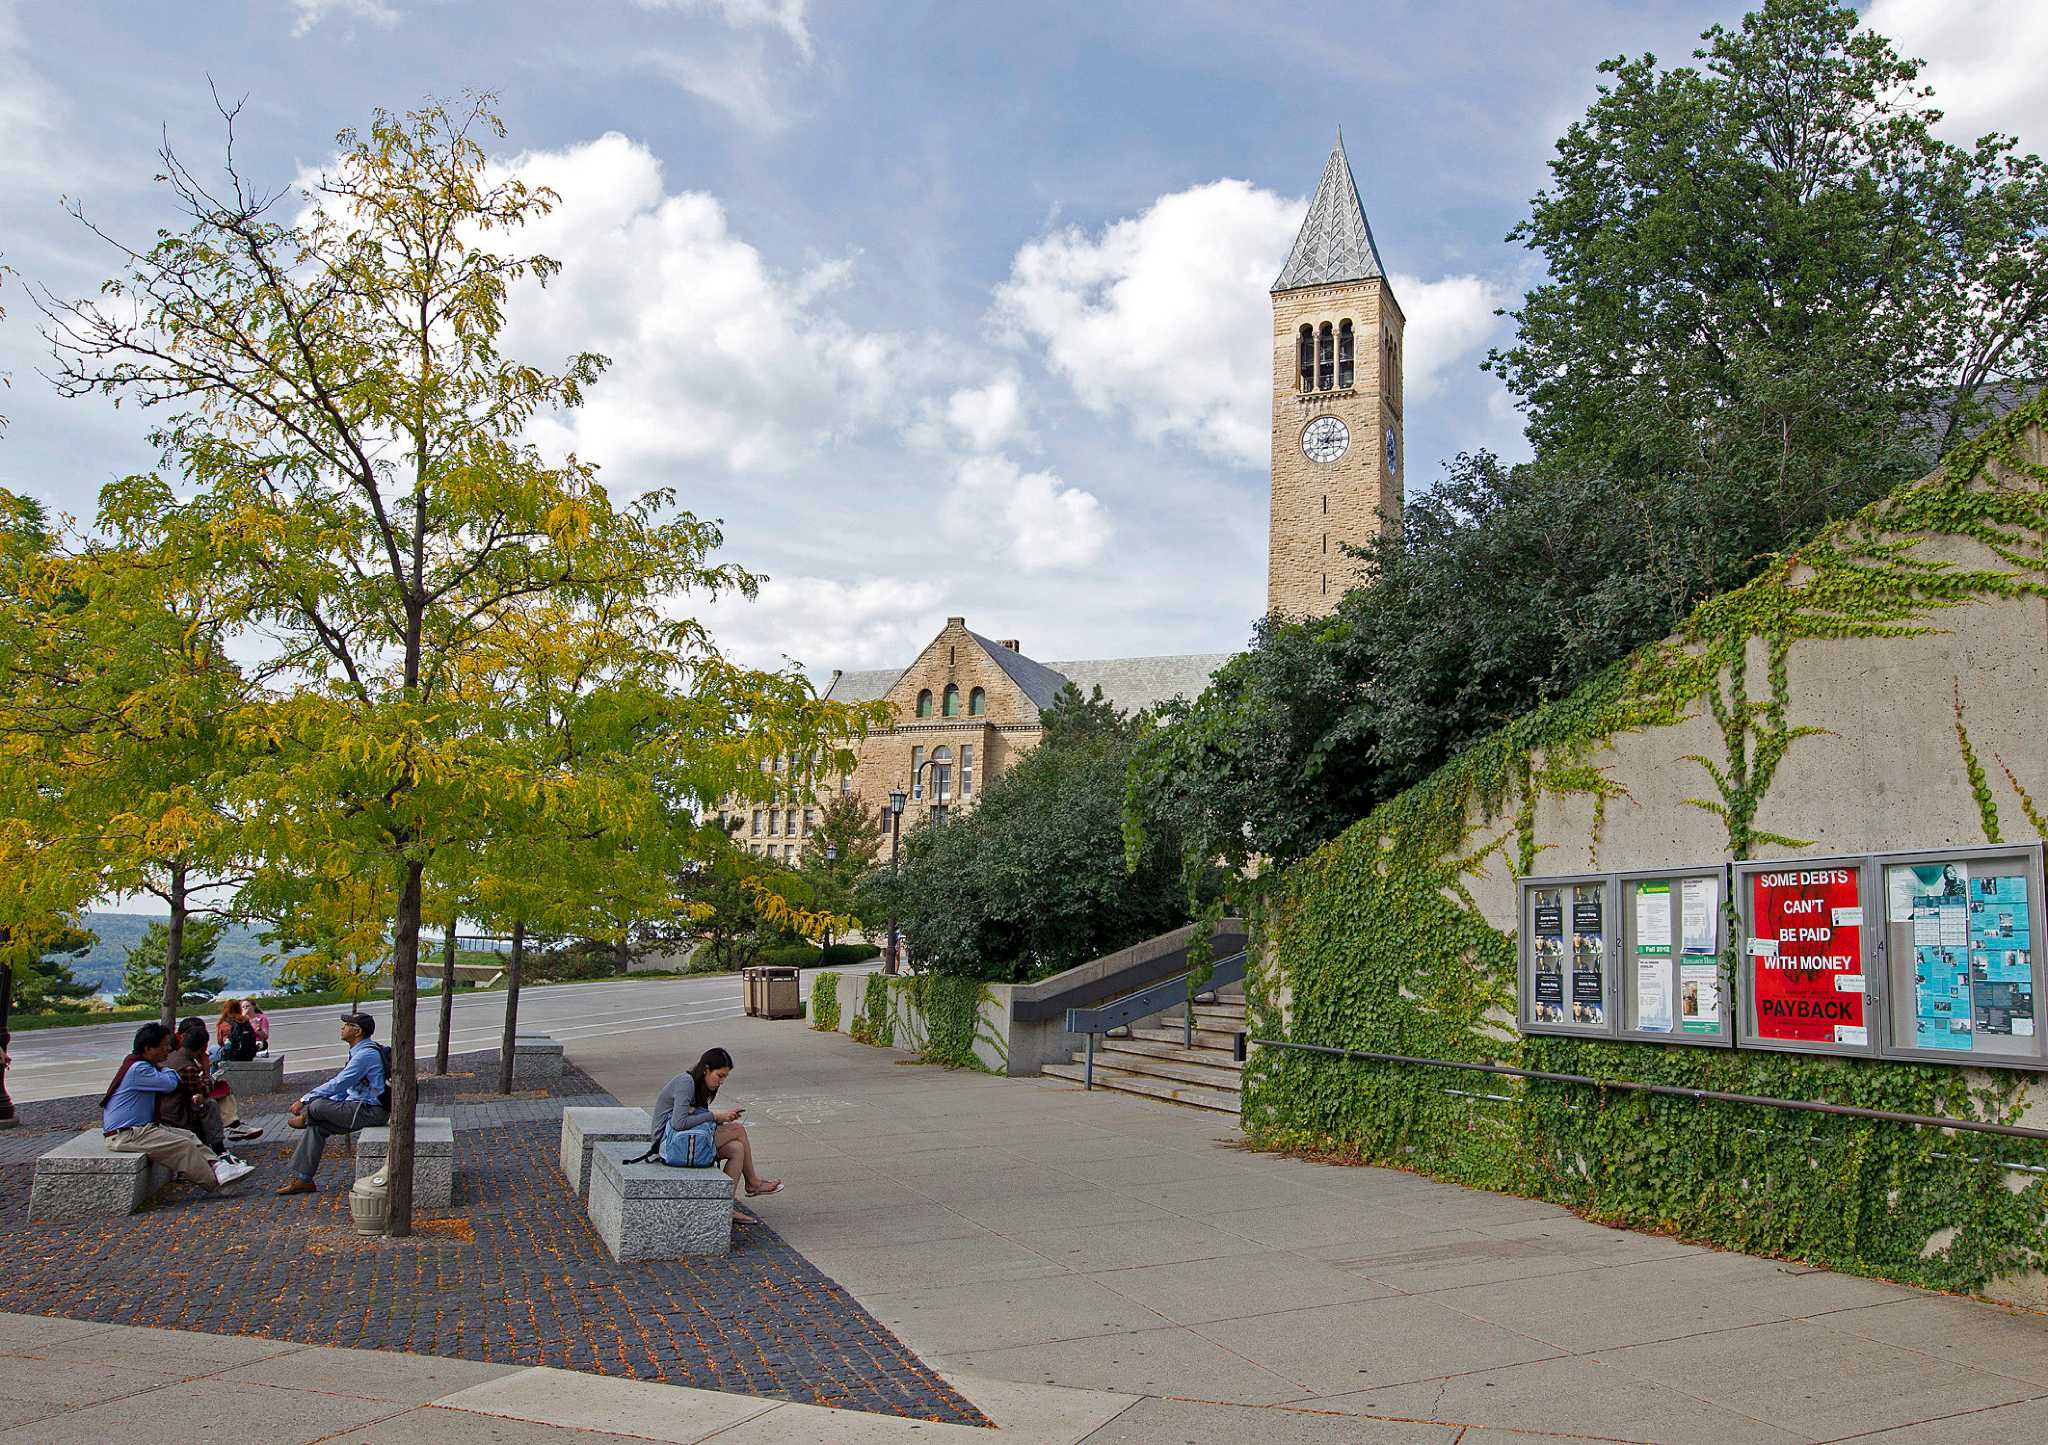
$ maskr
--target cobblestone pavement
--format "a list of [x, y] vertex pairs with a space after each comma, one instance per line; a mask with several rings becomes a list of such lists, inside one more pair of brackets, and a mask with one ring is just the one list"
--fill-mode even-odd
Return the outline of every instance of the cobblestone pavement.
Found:
[[[937, 1421], [985, 1425], [982, 1415], [851, 1298], [744, 1207], [736, 1215], [733, 1253], [721, 1259], [618, 1265], [607, 1254], [555, 1164], [560, 1109], [568, 1102], [617, 1102], [572, 1067], [555, 1089], [504, 1098], [484, 1092], [495, 1055], [462, 1057], [448, 1079], [422, 1079], [422, 1109], [457, 1119], [457, 1195], [445, 1217], [424, 1219], [412, 1241], [360, 1240], [346, 1211], [352, 1161], [337, 1142], [322, 1165], [317, 1195], [276, 1198], [293, 1136], [281, 1129], [241, 1151], [259, 1171], [220, 1199], [179, 1184], [141, 1214], [109, 1222], [30, 1225], [26, 1218], [34, 1156], [97, 1119], [96, 1097], [24, 1105], [22, 1128], [5, 1137], [0, 1179], [0, 1310], [575, 1370]], [[280, 1118], [287, 1095], [243, 1100], [245, 1115]]]

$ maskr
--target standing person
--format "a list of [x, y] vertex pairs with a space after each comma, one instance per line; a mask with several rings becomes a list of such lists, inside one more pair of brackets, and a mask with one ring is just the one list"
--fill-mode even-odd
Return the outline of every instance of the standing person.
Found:
[[260, 1007], [260, 1001], [255, 999], [243, 1000], [243, 1012], [250, 1024], [256, 1038], [258, 1053], [268, 1054], [270, 1030], [268, 1017]]
[[716, 1094], [733, 1069], [732, 1057], [724, 1048], [709, 1048], [692, 1068], [670, 1080], [660, 1092], [653, 1110], [651, 1142], [658, 1150], [667, 1132], [685, 1132], [709, 1122], [715, 1124], [714, 1155], [730, 1178], [744, 1183], [748, 1196], [763, 1196], [781, 1191], [783, 1181], [760, 1178], [755, 1170], [750, 1137], [740, 1120], [744, 1110], [714, 1108]]
[[[173, 1031], [153, 1021], [137, 1030], [130, 1055], [123, 1061], [101, 1101], [105, 1137], [109, 1151], [146, 1154], [151, 1161], [213, 1193], [254, 1171], [250, 1164], [220, 1158], [189, 1130], [157, 1123], [158, 1102], [168, 1094], [189, 1088], [178, 1074], [163, 1067], [172, 1052]], [[187, 1094], [187, 1103], [198, 1104], [204, 1095]]]
[[309, 1091], [290, 1107], [289, 1127], [303, 1131], [291, 1161], [292, 1178], [276, 1192], [281, 1195], [314, 1193], [317, 1169], [327, 1138], [387, 1124], [390, 1115], [388, 1051], [371, 1041], [376, 1020], [359, 1012], [342, 1015], [339, 1035], [350, 1053], [337, 1075]]

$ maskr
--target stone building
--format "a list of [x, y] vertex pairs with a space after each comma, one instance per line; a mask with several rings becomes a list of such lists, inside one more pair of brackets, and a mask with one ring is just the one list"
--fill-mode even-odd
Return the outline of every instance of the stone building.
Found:
[[[1268, 609], [1299, 617], [1324, 615], [1355, 580], [1355, 564], [1342, 550], [1375, 536], [1402, 509], [1402, 311], [1392, 294], [1339, 133], [1286, 265], [1272, 287], [1273, 347]], [[1131, 712], [1200, 693], [1229, 653], [1042, 663], [1024, 654], [1020, 639], [990, 640], [954, 616], [907, 667], [833, 674], [826, 696], [847, 702], [889, 701], [898, 722], [860, 745], [856, 769], [835, 786], [878, 811], [894, 788], [909, 794], [904, 827], [929, 819], [935, 806], [955, 812], [973, 807], [986, 783], [1041, 740], [1040, 714], [1068, 681]], [[807, 806], [727, 806], [722, 815], [750, 852], [792, 863], [799, 860], [829, 788]]]

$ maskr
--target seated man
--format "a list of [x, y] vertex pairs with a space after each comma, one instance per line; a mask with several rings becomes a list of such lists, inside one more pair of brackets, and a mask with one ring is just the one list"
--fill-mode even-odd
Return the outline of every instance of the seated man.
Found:
[[315, 1087], [292, 1105], [288, 1124], [302, 1133], [290, 1164], [293, 1177], [277, 1191], [281, 1196], [311, 1193], [326, 1138], [386, 1124], [389, 1118], [388, 1053], [370, 1040], [376, 1021], [364, 1012], [343, 1015], [339, 1035], [350, 1051], [342, 1068], [333, 1078]]
[[[226, 1082], [215, 1076], [208, 1049], [208, 1029], [204, 1020], [190, 1016], [179, 1023], [174, 1040], [177, 1045], [166, 1062], [166, 1068], [181, 1075], [188, 1087], [168, 1094], [159, 1110], [159, 1122], [192, 1131], [217, 1154], [234, 1158], [228, 1142], [243, 1143], [260, 1138], [263, 1131], [240, 1125], [237, 1104]], [[198, 1107], [189, 1102], [193, 1092], [204, 1100]]]
[[213, 1193], [254, 1171], [252, 1165], [219, 1157], [189, 1130], [160, 1124], [157, 1117], [159, 1101], [174, 1092], [187, 1092], [187, 1105], [204, 1099], [203, 1093], [194, 1098], [179, 1074], [163, 1067], [172, 1052], [172, 1031], [160, 1023], [151, 1022], [138, 1029], [131, 1054], [123, 1062], [101, 1102], [107, 1147], [114, 1152], [145, 1154], [157, 1164]]

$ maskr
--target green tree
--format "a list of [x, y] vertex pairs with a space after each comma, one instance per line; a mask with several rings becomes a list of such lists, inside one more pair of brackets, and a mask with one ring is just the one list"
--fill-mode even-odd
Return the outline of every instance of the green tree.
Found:
[[[209, 973], [227, 924], [217, 917], [200, 916], [187, 919], [183, 932], [180, 972], [178, 976], [176, 1003], [184, 1005], [213, 999], [226, 991], [226, 979]], [[166, 992], [165, 974], [170, 951], [170, 929], [168, 923], [151, 922], [140, 940], [127, 950], [119, 1002], [129, 1006], [160, 1004]]]
[[811, 896], [823, 906], [839, 913], [853, 913], [859, 880], [874, 867], [880, 855], [884, 834], [877, 810], [872, 810], [856, 796], [836, 793], [825, 802], [808, 837], [798, 870], [808, 885]]
[[15, 1005], [28, 1012], [52, 1012], [83, 1008], [96, 992], [91, 984], [75, 978], [72, 963], [96, 947], [99, 940], [92, 932], [67, 924], [59, 924], [39, 938], [37, 956], [28, 959], [17, 971], [15, 982]]

